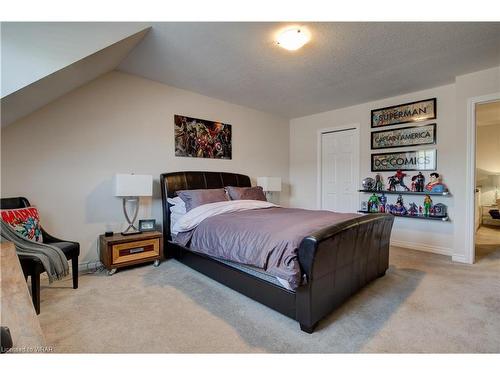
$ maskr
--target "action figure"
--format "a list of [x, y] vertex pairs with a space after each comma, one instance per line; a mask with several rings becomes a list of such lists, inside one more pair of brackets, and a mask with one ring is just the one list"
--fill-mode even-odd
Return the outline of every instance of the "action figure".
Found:
[[383, 189], [383, 185], [382, 178], [380, 174], [377, 174], [375, 178], [375, 191], [382, 191]]
[[421, 172], [420, 172], [416, 175], [412, 176], [411, 180], [412, 182], [411, 187], [411, 191], [416, 192], [423, 192], [424, 190], [424, 186], [425, 178]]
[[426, 195], [424, 199], [424, 216], [429, 216], [431, 210], [432, 204], [432, 200], [429, 195]]
[[409, 215], [414, 216], [416, 216], [418, 213], [418, 209], [416, 204], [412, 202], [413, 203], [410, 203], [408, 211]]
[[390, 176], [389, 179], [389, 191], [396, 191], [396, 186], [398, 185], [404, 188], [406, 192], [410, 190], [409, 189], [404, 183], [404, 177], [408, 176], [400, 170], [399, 171], [398, 169], [396, 173], [394, 176]]
[[416, 175], [416, 191], [419, 192], [423, 192], [424, 190], [425, 179], [424, 175], [420, 172]]
[[372, 194], [369, 199], [368, 202], [368, 212], [378, 212], [379, 199], [377, 195], [376, 194]]
[[387, 202], [387, 198], [383, 192], [382, 194], [379, 198], [380, 205], [379, 206], [379, 212], [381, 213], [385, 213], [386, 210], [385, 210]]
[[402, 216], [407, 215], [407, 210], [404, 205], [403, 202], [401, 195], [400, 195], [397, 200], [396, 204], [392, 213], [396, 215], [400, 215]]
[[401, 194], [399, 194], [397, 199], [396, 204], [400, 204], [400, 205], [404, 206], [404, 203], [403, 198]]
[[439, 174], [435, 172], [434, 172], [430, 174], [430, 181], [425, 187], [425, 191], [429, 192], [433, 192], [440, 193], [447, 191], [447, 189], [446, 185], [441, 182], [441, 179]]
[[410, 189], [412, 192], [416, 192], [417, 191], [416, 188], [416, 178], [418, 177], [414, 176], [411, 179], [411, 185]]

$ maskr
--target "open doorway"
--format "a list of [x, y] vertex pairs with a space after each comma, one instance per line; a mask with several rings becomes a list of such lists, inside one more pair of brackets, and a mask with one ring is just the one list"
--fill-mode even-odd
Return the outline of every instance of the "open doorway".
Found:
[[480, 261], [487, 258], [500, 256], [500, 137], [500, 100], [486, 103], [477, 103], [475, 109], [476, 138], [475, 157], [476, 162], [475, 179], [475, 197], [474, 201], [475, 209], [475, 260]]

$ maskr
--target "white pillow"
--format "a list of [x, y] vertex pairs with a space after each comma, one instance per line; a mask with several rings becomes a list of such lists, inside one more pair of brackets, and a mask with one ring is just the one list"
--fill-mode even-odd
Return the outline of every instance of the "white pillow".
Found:
[[167, 202], [174, 206], [176, 205], [180, 205], [185, 206], [185, 202], [179, 197], [177, 196], [178, 197], [171, 198], [167, 198]]
[[176, 197], [174, 198], [167, 198], [167, 202], [171, 204], [170, 211], [172, 213], [183, 214], [187, 213], [185, 203], [180, 197]]
[[173, 214], [175, 213], [183, 215], [184, 214], [187, 212], [185, 206], [175, 205], [173, 206], [171, 206], [170, 209], [171, 214]]
[[175, 233], [173, 229], [175, 224], [183, 215], [183, 214], [172, 212], [170, 216], [170, 230], [172, 234], [176, 235], [177, 233], [176, 231]]

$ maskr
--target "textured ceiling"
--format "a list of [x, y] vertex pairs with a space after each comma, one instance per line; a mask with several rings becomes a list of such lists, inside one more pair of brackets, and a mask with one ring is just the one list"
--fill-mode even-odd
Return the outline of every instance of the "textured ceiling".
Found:
[[312, 41], [299, 51], [291, 52], [277, 47], [272, 40], [276, 31], [288, 24], [272, 23], [152, 23], [152, 30], [146, 37], [119, 66], [119, 70], [238, 104], [290, 118], [301, 116], [451, 83], [457, 75], [488, 68], [500, 64], [500, 23], [305, 23], [312, 35]]

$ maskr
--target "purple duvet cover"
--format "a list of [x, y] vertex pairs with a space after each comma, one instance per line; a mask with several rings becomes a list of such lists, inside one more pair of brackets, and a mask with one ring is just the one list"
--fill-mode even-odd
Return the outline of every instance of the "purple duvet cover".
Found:
[[202, 253], [215, 258], [219, 258], [259, 268], [271, 275], [286, 280], [294, 290], [300, 285], [301, 273], [298, 258], [298, 248], [303, 238], [315, 232], [328, 226], [334, 225], [362, 215], [351, 213], [337, 213], [329, 211], [322, 211], [275, 207], [271, 208], [257, 209], [220, 214], [205, 219], [195, 228], [189, 231], [178, 233], [173, 241], [194, 251]]

